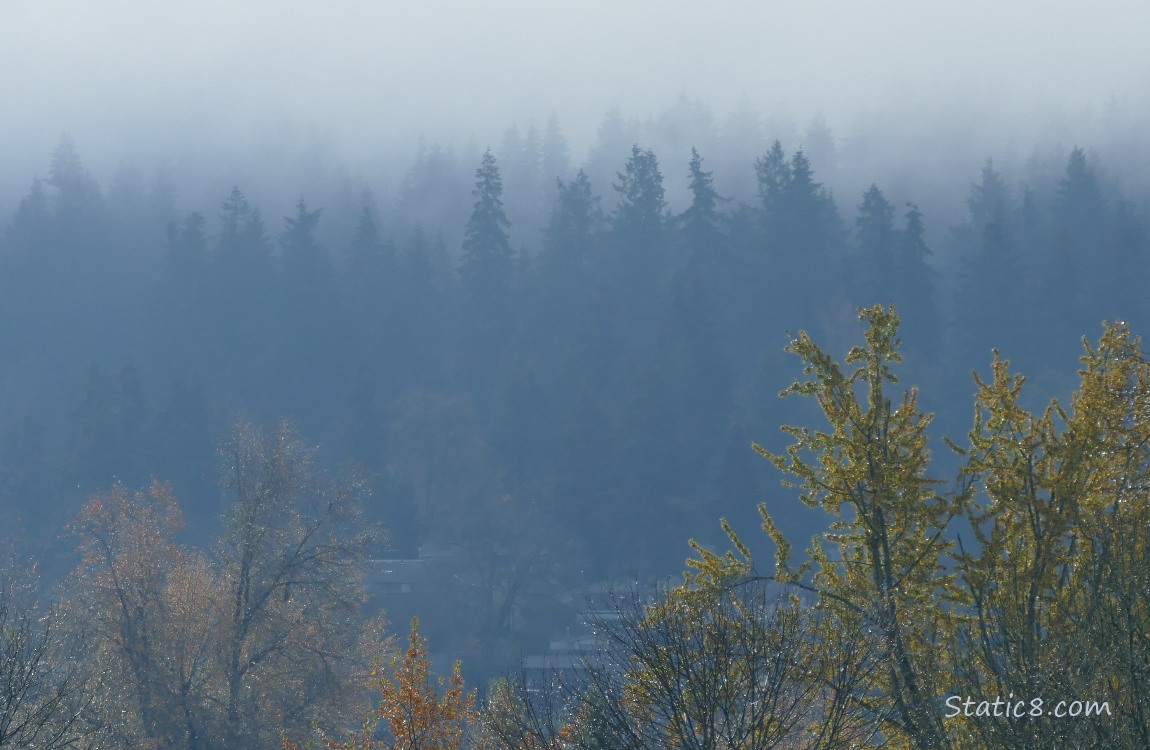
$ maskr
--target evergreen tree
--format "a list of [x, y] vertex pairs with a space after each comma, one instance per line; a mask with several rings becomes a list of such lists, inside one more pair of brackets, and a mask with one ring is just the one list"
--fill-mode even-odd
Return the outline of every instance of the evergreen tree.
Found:
[[[115, 249], [112, 243], [106, 205], [99, 185], [84, 166], [73, 141], [65, 135], [53, 153], [47, 180], [50, 221], [33, 257], [28, 258], [30, 277], [18, 283], [39, 285], [39, 294], [28, 288], [18, 293], [27, 305], [22, 312], [51, 332], [49, 347], [60, 349], [46, 354], [66, 360], [71, 365], [79, 358], [95, 358], [102, 347], [119, 346], [135, 331], [137, 319], [131, 307], [134, 290], [113, 263]], [[108, 295], [107, 289], [119, 289], [124, 295]], [[97, 309], [102, 311], [99, 319], [91, 313]], [[30, 202], [28, 208], [38, 211], [39, 207]], [[33, 195], [32, 200], [38, 202], [40, 197]]]
[[498, 373], [512, 333], [513, 313], [516, 304], [513, 298], [513, 254], [507, 231], [510, 225], [502, 206], [502, 180], [495, 158], [488, 149], [476, 174], [474, 194], [475, 201], [471, 217], [466, 226], [459, 272], [463, 297], [464, 324], [459, 327], [459, 373], [482, 409], [491, 405]]
[[655, 304], [654, 291], [666, 270], [667, 259], [662, 256], [665, 241], [664, 226], [666, 203], [662, 177], [656, 156], [650, 151], [635, 145], [622, 173], [618, 173], [613, 188], [619, 195], [619, 202], [611, 220], [614, 275], [616, 283], [614, 291], [619, 298], [630, 300], [630, 306], [641, 308]]
[[315, 237], [315, 230], [322, 213], [322, 208], [310, 212], [301, 197], [297, 204], [295, 216], [284, 216], [285, 228], [280, 237], [284, 274], [289, 296], [306, 305], [305, 300], [313, 300], [332, 284], [333, 271], [330, 259], [325, 249], [318, 244]]
[[981, 170], [978, 182], [972, 184], [966, 201], [969, 213], [965, 221], [953, 231], [954, 251], [959, 263], [954, 279], [951, 325], [954, 363], [964, 363], [962, 367], [951, 367], [952, 385], [962, 393], [968, 392], [969, 380], [966, 370], [969, 363], [986, 363], [992, 348], [998, 347], [1017, 356], [1027, 341], [1022, 337], [1032, 307], [1026, 270], [1020, 246], [1018, 214], [1012, 192], [1003, 177], [988, 159]]
[[563, 528], [578, 529], [576, 545], [596, 544], [610, 536], [609, 530], [600, 526], [604, 480], [602, 473], [591, 476], [583, 470], [586, 465], [606, 466], [611, 438], [606, 434], [601, 405], [614, 397], [605, 383], [618, 368], [617, 322], [604, 279], [604, 219], [586, 173], [581, 169], [570, 182], [557, 181], [557, 197], [543, 240], [536, 282], [517, 363], [517, 380], [507, 389], [504, 428], [497, 445], [523, 465], [522, 455], [536, 456], [534, 463], [521, 466], [517, 472], [539, 495], [548, 499]]
[[769, 226], [778, 222], [783, 194], [792, 179], [791, 166], [779, 141], [775, 140], [766, 155], [757, 158], [754, 164], [757, 181], [758, 193], [763, 213], [764, 223]]
[[332, 334], [344, 328], [335, 288], [335, 276], [328, 252], [315, 239], [315, 231], [323, 210], [309, 210], [301, 197], [297, 204], [295, 216], [284, 216], [285, 227], [279, 238], [282, 255], [283, 280], [280, 315], [276, 321], [280, 344], [275, 353], [280, 375], [269, 390], [279, 391], [277, 409], [280, 414], [288, 414], [310, 430], [317, 430], [333, 404], [324, 398], [338, 392], [345, 384], [339, 367], [333, 365], [346, 355], [341, 349], [343, 338]]
[[894, 225], [894, 208], [873, 182], [864, 194], [855, 223], [855, 244], [857, 269], [854, 278], [857, 302], [863, 304], [886, 303], [894, 299], [896, 292], [896, 274], [895, 257], [897, 240]]
[[774, 294], [773, 313], [785, 327], [799, 328], [820, 325], [826, 328], [836, 327], [839, 321], [833, 319], [844, 303], [845, 267], [844, 231], [833, 198], [814, 178], [813, 170], [803, 151], [796, 151], [787, 163], [778, 142], [758, 165], [760, 194], [764, 202], [763, 221], [770, 276], [769, 287]]
[[[63, 259], [53, 257], [57, 252], [53, 240], [53, 223], [48, 195], [41, 180], [37, 179], [20, 202], [5, 234], [4, 253], [0, 257], [0, 313], [6, 321], [39, 320], [50, 331], [52, 327], [51, 322], [57, 315], [55, 301], [49, 302], [47, 290], [56, 289]], [[36, 335], [28, 325], [0, 325], [0, 350], [13, 356], [45, 343], [42, 335]]]
[[589, 179], [583, 170], [579, 170], [575, 178], [568, 183], [557, 180], [557, 201], [544, 235], [542, 258], [544, 268], [554, 267], [563, 269], [563, 273], [570, 272], [586, 272], [588, 263], [592, 260], [590, 256], [590, 246], [600, 218], [597, 196], [593, 195]]
[[365, 192], [343, 275], [347, 315], [345, 320], [350, 329], [348, 340], [352, 343], [355, 366], [363, 383], [388, 379], [395, 374], [395, 367], [387, 367], [397, 355], [397, 322], [401, 314], [398, 284], [398, 262], [392, 242], [383, 240], [370, 194]]
[[281, 302], [277, 295], [281, 283], [272, 255], [272, 245], [260, 212], [251, 206], [237, 186], [221, 206], [220, 229], [212, 259], [208, 311], [211, 316], [210, 341], [215, 353], [207, 360], [212, 364], [201, 372], [207, 378], [226, 373], [232, 386], [240, 393], [253, 413], [268, 418], [281, 413], [280, 392], [275, 388], [281, 381], [282, 356], [280, 350], [283, 322], [279, 315]]
[[386, 266], [392, 260], [393, 248], [383, 241], [376, 215], [376, 210], [369, 192], [365, 191], [359, 216], [357, 220], [347, 264], [347, 275], [352, 283], [359, 279], [376, 276], [381, 265]]
[[1101, 223], [1105, 216], [1106, 206], [1095, 170], [1088, 164], [1084, 151], [1076, 146], [1068, 157], [1065, 173], [1058, 184], [1055, 211], [1056, 215], [1060, 217], [1065, 228], [1079, 235], [1073, 239], [1080, 242], [1099, 231]]
[[614, 230], [621, 236], [625, 252], [637, 255], [648, 255], [655, 251], [662, 239], [664, 214], [666, 204], [663, 180], [655, 154], [649, 150], [642, 150], [638, 145], [634, 145], [623, 172], [617, 174], [618, 181], [612, 185], [619, 196], [619, 202], [613, 221]]
[[619, 196], [619, 203], [612, 217], [608, 245], [611, 254], [601, 265], [605, 283], [606, 303], [614, 311], [622, 345], [637, 362], [646, 360], [651, 354], [652, 339], [651, 334], [667, 302], [671, 266], [665, 229], [666, 207], [663, 179], [655, 153], [635, 145], [624, 168], [613, 187]]
[[1074, 148], [1068, 158], [1065, 173], [1059, 182], [1053, 208], [1057, 233], [1048, 269], [1051, 273], [1047, 293], [1059, 296], [1064, 317], [1069, 327], [1062, 338], [1075, 339], [1087, 333], [1103, 315], [1102, 299], [1110, 295], [1095, 294], [1106, 277], [1104, 270], [1114, 264], [1112, 247], [1105, 243], [1108, 209], [1095, 170], [1089, 165], [1082, 148]]
[[1023, 268], [1018, 254], [1012, 222], [1004, 206], [1000, 205], [981, 230], [981, 235], [960, 276], [958, 298], [956, 302], [956, 356], [967, 362], [986, 361], [992, 348], [1001, 348], [1005, 351], [1018, 352], [1024, 344], [1027, 322], [1023, 295]]
[[1034, 332], [1034, 350], [1044, 357], [1072, 358], [1077, 350], [1074, 344], [1115, 307], [1108, 303], [1118, 299], [1115, 289], [1099, 295], [1114, 259], [1111, 255], [1112, 247], [1107, 245], [1108, 207], [1096, 174], [1081, 148], [1074, 148], [1071, 153], [1049, 204], [1044, 207], [1038, 199], [1026, 207], [1031, 213], [1024, 227], [1032, 236], [1023, 238], [1024, 246], [1033, 253], [1034, 280], [1029, 308], [1041, 323]]
[[987, 224], [994, 220], [997, 214], [1004, 210], [1008, 212], [1012, 209], [1012, 199], [1010, 189], [999, 171], [994, 168], [993, 160], [988, 159], [981, 170], [980, 181], [972, 186], [966, 202], [970, 213], [969, 225], [976, 235], [980, 234]]
[[169, 281], [194, 285], [202, 283], [208, 264], [208, 255], [205, 217], [201, 214], [192, 212], [178, 225], [174, 222], [169, 223], [167, 231], [167, 248], [165, 274]]
[[712, 172], [703, 170], [702, 158], [692, 146], [689, 167], [689, 187], [692, 198], [691, 205], [678, 217], [686, 253], [686, 262], [689, 267], [700, 272], [703, 268], [709, 277], [714, 276], [718, 266], [730, 261], [725, 256], [726, 244], [719, 207], [724, 200], [714, 189]]
[[54, 219], [61, 241], [74, 252], [86, 250], [91, 254], [93, 243], [103, 239], [103, 233], [106, 229], [104, 200], [99, 185], [83, 165], [73, 140], [66, 135], [61, 140], [53, 154], [46, 183], [54, 189]]
[[210, 298], [210, 263], [205, 217], [198, 213], [190, 213], [181, 223], [169, 222], [167, 229], [166, 251], [159, 280], [152, 292], [150, 303], [153, 325], [151, 342], [162, 366], [173, 376], [178, 372], [182, 376], [211, 364], [203, 361], [212, 354], [212, 311], [205, 306], [205, 301]]
[[490, 314], [507, 303], [511, 288], [513, 253], [507, 233], [509, 226], [502, 204], [503, 187], [499, 169], [494, 156], [488, 148], [476, 173], [474, 195], [475, 201], [471, 216], [466, 226], [459, 272], [464, 292], [471, 305]]
[[907, 322], [903, 325], [907, 350], [934, 356], [941, 350], [941, 325], [935, 297], [934, 272], [927, 259], [932, 253], [925, 240], [925, 230], [922, 213], [916, 205], [908, 202], [906, 206], [905, 223], [898, 245], [895, 277], [899, 309]]
[[238, 187], [234, 187], [226, 200], [221, 206], [221, 227], [214, 256], [217, 283], [226, 301], [243, 306], [245, 302], [258, 303], [261, 291], [265, 296], [274, 280], [270, 241], [260, 212], [252, 207]]
[[[640, 365], [627, 402], [621, 407], [625, 430], [622, 440], [627, 469], [624, 474], [626, 506], [614, 510], [624, 515], [624, 523], [613, 526], [639, 531], [615, 536], [619, 560], [630, 556], [645, 569], [656, 571], [674, 562], [658, 540], [686, 536], [701, 521], [697, 510], [721, 499], [714, 494], [719, 478], [716, 468], [721, 460], [732, 403], [732, 379], [722, 341], [716, 328], [710, 296], [700, 278], [690, 277], [675, 283], [661, 323], [655, 333], [653, 355]], [[670, 466], [664, 459], [669, 453], [680, 457]]]

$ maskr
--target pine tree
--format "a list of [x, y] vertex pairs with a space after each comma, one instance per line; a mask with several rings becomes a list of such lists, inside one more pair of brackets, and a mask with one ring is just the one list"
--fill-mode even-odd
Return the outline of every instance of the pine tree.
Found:
[[956, 304], [958, 340], [957, 354], [965, 362], [984, 360], [993, 345], [1008, 351], [1016, 351], [1023, 341], [1026, 320], [1023, 294], [1023, 267], [1018, 253], [1013, 222], [1001, 205], [982, 227], [972, 254], [967, 259], [961, 274]]
[[274, 281], [271, 254], [271, 244], [260, 212], [252, 207], [238, 187], [234, 187], [226, 200], [221, 206], [221, 226], [214, 258], [216, 270], [216, 281], [227, 302], [239, 305], [258, 301], [252, 298], [253, 294], [267, 295]]
[[169, 221], [167, 228], [166, 250], [158, 283], [151, 293], [149, 301], [152, 341], [167, 374], [184, 376], [202, 366], [212, 351], [211, 341], [213, 335], [211, 328], [214, 311], [207, 309], [204, 303], [212, 291], [211, 262], [205, 217], [198, 213], [190, 213], [181, 222]]
[[934, 272], [927, 259], [932, 253], [925, 240], [925, 230], [922, 213], [916, 205], [908, 202], [906, 206], [905, 225], [899, 238], [895, 281], [897, 302], [902, 316], [908, 322], [904, 324], [906, 347], [909, 351], [933, 355], [941, 350], [941, 326], [935, 296]]
[[374, 275], [373, 271], [379, 263], [388, 261], [387, 255], [393, 250], [383, 241], [372, 198], [369, 192], [365, 191], [359, 215], [357, 219], [351, 249], [348, 255], [348, 275], [353, 279]]
[[471, 216], [466, 226], [462, 257], [459, 270], [464, 292], [471, 304], [479, 311], [493, 312], [507, 303], [511, 287], [513, 253], [507, 232], [510, 225], [504, 212], [502, 201], [503, 187], [499, 168], [489, 148], [485, 153], [475, 176], [475, 188], [471, 194], [476, 197]]
[[768, 225], [777, 221], [783, 194], [791, 180], [791, 169], [780, 142], [775, 140], [766, 155], [756, 159], [754, 166], [757, 179], [758, 192], [765, 221]]
[[638, 145], [634, 145], [623, 172], [617, 174], [618, 181], [612, 185], [619, 196], [619, 203], [613, 219], [613, 228], [620, 238], [621, 252], [640, 257], [649, 258], [657, 249], [663, 238], [663, 223], [666, 204], [663, 180], [655, 154], [649, 150], [642, 150]]
[[1085, 334], [1087, 330], [1105, 315], [1106, 305], [1100, 300], [1109, 295], [1099, 295], [1095, 293], [1107, 279], [1105, 269], [1113, 267], [1115, 259], [1112, 246], [1105, 242], [1109, 210], [1095, 171], [1081, 148], [1074, 148], [1068, 158], [1064, 176], [1060, 179], [1053, 208], [1057, 232], [1048, 269], [1051, 275], [1045, 293], [1060, 299], [1062, 318], [1067, 325], [1065, 339], [1070, 340]]
[[545, 264], [552, 264], [566, 268], [583, 267], [589, 260], [590, 245], [599, 220], [598, 197], [593, 195], [589, 179], [583, 170], [579, 170], [574, 179], [567, 183], [557, 179], [557, 201], [544, 236], [543, 256]]
[[783, 169], [780, 149], [772, 149], [764, 166], [764, 194], [772, 199], [765, 207], [764, 218], [771, 287], [775, 293], [774, 310], [782, 324], [798, 329], [820, 325], [832, 328], [839, 324], [834, 318], [844, 302], [846, 279], [844, 234], [837, 208], [831, 195], [814, 178], [813, 169], [803, 151], [796, 151]]
[[855, 242], [857, 270], [855, 274], [856, 298], [860, 304], [886, 303], [894, 299], [896, 292], [896, 232], [894, 226], [894, 208], [873, 182], [864, 194], [855, 223]]
[[374, 341], [377, 337], [365, 332], [375, 331], [393, 317], [396, 288], [396, 259], [394, 246], [383, 239], [377, 218], [377, 213], [370, 193], [365, 190], [362, 204], [343, 271], [342, 286], [347, 290], [350, 322]]
[[678, 217], [686, 253], [686, 263], [688, 267], [697, 271], [705, 269], [712, 274], [725, 258], [726, 243], [719, 206], [725, 199], [714, 189], [712, 172], [703, 170], [702, 158], [692, 146], [689, 166], [689, 187], [692, 197], [692, 204]]
[[322, 208], [310, 212], [301, 196], [297, 204], [295, 216], [284, 216], [285, 228], [280, 237], [285, 281], [289, 297], [302, 305], [314, 304], [316, 295], [322, 295], [333, 281], [333, 271], [330, 259], [325, 249], [319, 245], [315, 237], [315, 230], [322, 214]]
[[72, 246], [71, 251], [79, 254], [86, 248], [90, 249], [93, 242], [101, 239], [106, 228], [104, 199], [98, 184], [83, 165], [74, 142], [70, 137], [64, 136], [54, 151], [46, 183], [55, 190], [54, 200], [55, 220], [63, 242]]
[[979, 182], [972, 185], [968, 199], [969, 217], [954, 233], [961, 261], [953, 310], [954, 349], [956, 361], [964, 363], [961, 368], [951, 368], [963, 389], [970, 382], [965, 371], [969, 363], [987, 362], [992, 346], [1018, 354], [1036, 334], [1046, 335], [1036, 330], [1028, 330], [1031, 313], [1025, 268], [1019, 246], [1017, 214], [1010, 189], [989, 160], [981, 171]]

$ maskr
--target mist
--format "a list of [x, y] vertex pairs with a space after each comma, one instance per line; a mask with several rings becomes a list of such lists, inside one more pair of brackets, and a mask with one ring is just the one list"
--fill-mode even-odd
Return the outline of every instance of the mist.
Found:
[[[596, 1], [567, 6], [525, 2], [333, 3], [183, 2], [158, 5], [137, 0], [115, 0], [104, 4], [6, 2], [0, 10], [0, 117], [7, 203], [44, 169], [45, 157], [64, 132], [74, 137], [95, 175], [109, 178], [122, 158], [192, 173], [206, 164], [227, 164], [235, 181], [290, 160], [300, 149], [321, 144], [361, 180], [387, 180], [421, 139], [479, 153], [513, 124], [543, 126], [553, 113], [562, 124], [577, 164], [587, 154], [606, 110], [618, 105], [625, 118], [647, 119], [682, 96], [711, 106], [718, 122], [746, 102], [761, 115], [797, 125], [797, 134], [820, 116], [840, 141], [865, 145], [862, 168], [898, 174], [940, 143], [957, 159], [1021, 161], [1042, 145], [1095, 145], [1117, 114], [1134, 123], [1148, 111], [1150, 57], [1140, 33], [1150, 22], [1150, 9], [1135, 2], [1104, 2], [1088, 8], [1076, 2], [823, 2], [611, 3]], [[921, 174], [957, 164], [924, 164]]]
[[[453, 283], [471, 208], [474, 172], [487, 148], [504, 168], [510, 244], [528, 274], [543, 245], [557, 177], [569, 184], [582, 167], [603, 216], [615, 216], [620, 175], [636, 144], [659, 158], [669, 216], [684, 212], [693, 200], [686, 167], [691, 147], [698, 148], [728, 214], [761, 203], [755, 165], [777, 140], [788, 155], [802, 150], [841, 218], [836, 243], [852, 235], [860, 197], [874, 183], [898, 210], [911, 201], [922, 210], [940, 311], [950, 314], [972, 241], [954, 239], [969, 217], [971, 191], [988, 163], [1001, 175], [1015, 212], [1030, 198], [1050, 204], [1073, 148], [1080, 147], [1103, 190], [1142, 212], [1150, 205], [1150, 143], [1143, 124], [1150, 113], [1150, 52], [1140, 34], [1150, 23], [1150, 8], [1138, 3], [996, 3], [842, 2], [590, 3], [561, 7], [531, 2], [386, 4], [376, 3], [149, 2], [119, 0], [96, 4], [52, 2], [0, 4], [0, 213], [17, 247], [16, 209], [49, 174], [62, 137], [135, 234], [100, 241], [120, 245], [117, 271], [105, 270], [129, 294], [152, 295], [174, 227], [196, 212], [205, 216], [206, 242], [222, 236], [220, 206], [237, 187], [266, 223], [267, 243], [273, 248], [299, 200], [324, 213], [314, 232], [338, 269], [346, 266], [359, 213], [372, 206], [390, 243], [428, 242], [444, 284]], [[0, 411], [9, 421], [33, 411], [60, 425], [83, 382], [83, 365], [98, 360], [115, 369], [144, 352], [145, 324], [128, 301], [102, 302], [119, 314], [105, 347], [57, 345], [66, 367], [36, 351], [4, 376], [13, 396]], [[563, 167], [525, 178], [516, 156], [532, 138], [537, 146], [552, 130]], [[786, 324], [771, 320], [765, 341], [782, 346]], [[249, 406], [233, 393], [221, 411], [242, 413]], [[148, 214], [140, 203], [150, 194], [164, 205]], [[323, 436], [340, 435], [327, 423]]]
[[[1052, 396], [1072, 403], [1083, 342], [1106, 328], [1106, 351], [1131, 359], [1127, 331], [1150, 332], [1150, 45], [1150, 6], [1141, 3], [959, 2], [426, 2], [0, 2], [0, 635], [50, 632], [6, 625], [6, 582], [39, 571], [50, 617], [25, 604], [22, 623], [64, 623], [58, 654], [73, 670], [25, 669], [24, 675], [58, 675], [73, 691], [51, 721], [68, 721], [94, 700], [90, 733], [114, 726], [115, 747], [282, 747], [281, 732], [352, 726], [380, 637], [418, 616], [444, 664], [461, 657], [472, 685], [528, 665], [572, 661], [564, 642], [590, 642], [588, 608], [615, 624], [635, 621], [612, 592], [632, 585], [636, 603], [664, 595], [687, 555], [730, 547], [723, 517], [759, 562], [774, 556], [755, 503], [767, 499], [781, 532], [800, 543], [828, 526], [750, 445], [782, 455], [802, 433], [779, 425], [820, 426], [861, 379], [818, 401], [777, 396], [804, 373], [834, 374], [870, 324], [883, 343], [870, 353], [923, 392], [903, 442], [884, 455], [914, 455], [913, 483], [874, 497], [920, 499], [930, 477], [953, 478], [981, 450], [920, 452], [920, 439], [969, 438], [975, 380], [999, 350], [1032, 379], [1020, 402], [1039, 411]], [[103, 584], [127, 571], [146, 601], [115, 605]], [[947, 511], [928, 547], [986, 519]], [[268, 584], [248, 613], [227, 593]], [[1134, 429], [1147, 421], [1113, 412], [1106, 418]], [[283, 656], [243, 667], [240, 652]], [[107, 636], [154, 632], [138, 646]], [[715, 617], [755, 610], [734, 602]]]

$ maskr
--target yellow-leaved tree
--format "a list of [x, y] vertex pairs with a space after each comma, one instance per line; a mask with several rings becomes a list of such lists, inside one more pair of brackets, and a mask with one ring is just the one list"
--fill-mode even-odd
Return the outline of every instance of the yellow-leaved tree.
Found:
[[[964, 470], [981, 491], [968, 512], [977, 543], [959, 554], [961, 616], [952, 661], [956, 682], [964, 695], [1002, 697], [1027, 712], [1041, 712], [1043, 720], [1004, 721], [965, 715], [954, 717], [954, 732], [964, 747], [1150, 747], [1150, 606], [1150, 368], [1135, 337], [1121, 324], [1107, 326], [1097, 346], [1086, 345], [1079, 385], [1066, 408], [1054, 400], [1038, 415], [1020, 405], [1025, 378], [1012, 372], [996, 352], [990, 380], [978, 379], [976, 417]], [[1081, 715], [1050, 718], [1061, 702]], [[1087, 703], [1096, 707], [1098, 714], [1085, 717]]]
[[827, 428], [783, 427], [795, 440], [782, 456], [754, 446], [783, 472], [806, 504], [823, 509], [834, 518], [828, 531], [815, 537], [804, 562], [793, 566], [791, 548], [762, 504], [763, 527], [778, 547], [774, 571], [757, 571], [748, 548], [725, 522], [734, 550], [722, 556], [699, 547], [684, 589], [735, 587], [764, 577], [807, 592], [817, 613], [803, 677], [827, 687], [848, 672], [859, 678], [825, 694], [813, 715], [811, 737], [826, 737], [828, 721], [851, 727], [846, 746], [870, 744], [921, 750], [972, 748], [1150, 747], [1150, 443], [1150, 364], [1124, 324], [1106, 325], [1098, 345], [1086, 344], [1078, 386], [1066, 406], [1054, 399], [1038, 414], [1022, 406], [1024, 381], [996, 351], [989, 379], [976, 377], [975, 419], [967, 448], [948, 443], [964, 459], [958, 478], [949, 489], [932, 476], [926, 432], [932, 418], [919, 409], [913, 387], [893, 401], [887, 389], [897, 382], [892, 366], [899, 360], [895, 309], [874, 307], [859, 312], [867, 327], [864, 345], [853, 348], [842, 367], [803, 332], [788, 349], [803, 359], [805, 377], [783, 393], [815, 396], [827, 421]]
[[946, 533], [950, 522], [961, 513], [966, 495], [964, 488], [952, 493], [940, 492], [941, 482], [930, 476], [930, 456], [925, 432], [932, 418], [918, 408], [917, 391], [912, 387], [893, 400], [889, 391], [898, 381], [892, 366], [901, 361], [896, 334], [899, 320], [894, 309], [877, 306], [859, 312], [867, 327], [864, 344], [849, 351], [844, 368], [803, 332], [786, 349], [803, 360], [805, 379], [796, 382], [781, 394], [815, 397], [828, 423], [822, 430], [786, 425], [782, 427], [795, 440], [784, 455], [774, 454], [756, 444], [754, 448], [788, 477], [785, 485], [798, 488], [805, 505], [822, 509], [835, 518], [828, 532], [813, 539], [807, 562], [793, 568], [790, 548], [764, 504], [759, 506], [764, 528], [777, 545], [776, 569], [771, 573], [756, 572], [747, 546], [724, 524], [738, 552], [720, 556], [696, 546], [695, 581], [765, 577], [809, 591], [816, 599], [822, 636], [816, 642], [832, 643], [836, 634], [847, 634], [855, 645], [837, 649], [835, 659], [810, 658], [821, 671], [810, 676], [819, 684], [832, 686], [842, 673], [859, 675], [846, 693], [814, 719], [820, 725], [833, 717], [855, 728], [873, 727], [889, 746], [935, 750], [951, 746], [937, 698], [948, 689], [944, 659], [953, 624], [946, 608], [939, 606], [955, 583], [945, 561], [953, 543]]

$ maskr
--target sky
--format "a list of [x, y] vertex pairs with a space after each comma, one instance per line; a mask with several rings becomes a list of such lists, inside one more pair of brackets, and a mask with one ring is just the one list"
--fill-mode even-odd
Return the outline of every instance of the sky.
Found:
[[0, 0], [0, 155], [25, 187], [25, 165], [42, 165], [62, 133], [70, 133], [90, 163], [113, 162], [129, 150], [145, 155], [188, 144], [263, 143], [307, 133], [338, 143], [345, 153], [367, 153], [426, 140], [495, 143], [506, 126], [558, 115], [579, 159], [608, 107], [618, 104], [627, 115], [649, 116], [681, 94], [706, 101], [721, 114], [744, 97], [764, 112], [780, 110], [800, 120], [821, 114], [841, 133], [857, 120], [878, 117], [923, 125], [952, 116], [1025, 131], [1034, 113], [1101, 111], [1112, 101], [1142, 107], [1150, 90], [1150, 3], [1110, 0], [1091, 3], [1056, 0], [788, 0], [687, 2], [670, 0], [551, 2], [547, 0], [302, 1], [232, 0]]

